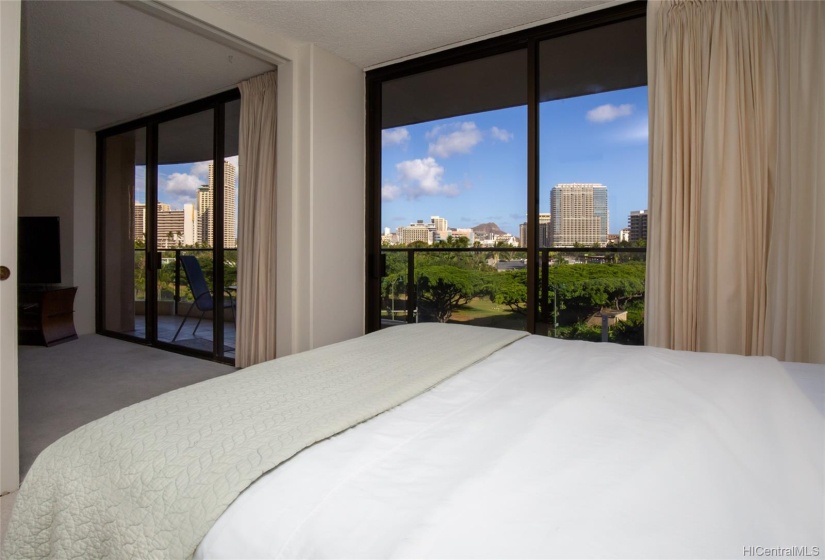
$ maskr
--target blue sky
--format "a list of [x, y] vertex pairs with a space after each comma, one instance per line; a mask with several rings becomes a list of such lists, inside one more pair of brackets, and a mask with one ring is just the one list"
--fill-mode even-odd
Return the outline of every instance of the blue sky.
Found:
[[[210, 161], [204, 161], [184, 164], [162, 165], [158, 166], [158, 201], [172, 205], [172, 209], [183, 209], [183, 205], [187, 203], [196, 204], [197, 200], [197, 190], [202, 185], [208, 184], [208, 169]], [[136, 166], [135, 171], [136, 190], [135, 195], [135, 201], [139, 203], [145, 203], [145, 166]], [[225, 158], [236, 167], [236, 188], [238, 175], [238, 155]]]
[[[382, 168], [382, 227], [397, 228], [419, 219], [426, 221], [434, 214], [448, 219], [450, 227], [469, 227], [485, 222], [495, 221], [504, 231], [518, 236], [518, 225], [526, 220], [527, 108], [523, 106], [417, 124], [383, 131]], [[611, 234], [627, 226], [629, 211], [647, 209], [647, 87], [641, 87], [542, 103], [540, 109], [540, 212], [549, 212], [550, 189], [557, 183], [577, 182], [602, 183], [608, 187]]]

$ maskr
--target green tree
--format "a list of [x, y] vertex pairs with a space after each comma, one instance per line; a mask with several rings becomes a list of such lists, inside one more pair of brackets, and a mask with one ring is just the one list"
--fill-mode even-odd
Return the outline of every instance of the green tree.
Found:
[[526, 270], [518, 270], [499, 273], [490, 273], [489, 281], [487, 283], [487, 295], [493, 303], [507, 306], [511, 311], [526, 315], [527, 309], [527, 274]]
[[626, 310], [632, 303], [643, 301], [645, 290], [645, 264], [636, 261], [619, 264], [580, 264], [551, 267], [548, 273], [548, 283], [558, 305], [559, 323], [569, 325], [583, 321], [602, 307], [609, 306], [619, 310]]
[[422, 320], [433, 319], [438, 322], [447, 322], [455, 309], [462, 305], [467, 303], [475, 296], [476, 284], [473, 278], [473, 271], [452, 266], [440, 265], [431, 265], [416, 271], [416, 282], [419, 306], [419, 313]]

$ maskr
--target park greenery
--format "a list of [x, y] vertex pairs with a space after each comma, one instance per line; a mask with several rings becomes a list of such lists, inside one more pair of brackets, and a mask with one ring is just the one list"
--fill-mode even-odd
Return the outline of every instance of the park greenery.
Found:
[[[459, 322], [524, 329], [528, 304], [527, 273], [525, 269], [497, 272], [494, 262], [523, 259], [527, 254], [512, 247], [493, 247], [475, 251], [426, 251], [433, 247], [445, 249], [467, 247], [467, 239], [450, 240], [431, 246], [418, 242], [407, 247], [425, 249], [414, 253], [414, 274], [417, 321]], [[550, 325], [550, 334], [562, 338], [601, 340], [601, 326], [587, 324], [600, 321], [600, 310], [609, 309], [628, 312], [626, 318], [610, 328], [610, 340], [630, 344], [642, 344], [645, 283], [644, 253], [607, 253], [603, 248], [581, 247], [581, 252], [567, 253], [550, 251], [547, 278], [539, 277], [540, 294], [546, 294], [546, 304], [539, 307], [539, 316]], [[382, 298], [387, 317], [398, 319], [397, 312], [405, 312], [408, 275], [407, 251], [386, 251], [386, 275], [382, 281]]]
[[[161, 250], [161, 266], [158, 272], [158, 300], [174, 300], [176, 280], [176, 259], [178, 255], [194, 255], [198, 260], [210, 291], [214, 293], [214, 264], [212, 248], [206, 244], [199, 243], [192, 245], [182, 245], [174, 250]], [[135, 241], [135, 299], [139, 301], [146, 298], [146, 256], [145, 243], [141, 241]], [[237, 285], [237, 249], [224, 249], [224, 286]], [[193, 297], [184, 271], [181, 266], [179, 273], [179, 293], [182, 301], [192, 301]]]

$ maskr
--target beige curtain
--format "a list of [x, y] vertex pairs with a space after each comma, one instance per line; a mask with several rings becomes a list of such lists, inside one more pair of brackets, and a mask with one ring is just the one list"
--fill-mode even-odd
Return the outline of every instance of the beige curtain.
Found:
[[822, 83], [824, 41], [815, 32], [823, 28], [823, 5], [813, 2], [655, 0], [648, 3], [648, 66], [650, 121], [650, 211], [646, 316], [647, 344], [678, 349], [747, 354], [769, 354], [785, 360], [823, 361], [825, 322], [822, 225], [817, 224], [816, 215], [823, 216], [822, 130], [822, 103], [813, 82]]
[[270, 72], [238, 84], [241, 94], [241, 108], [239, 138], [239, 197], [237, 298], [236, 367], [246, 367], [275, 357], [276, 295], [276, 152], [277, 79], [276, 72]]
[[768, 259], [768, 272], [766, 352], [783, 360], [825, 363], [825, 2], [782, 2], [772, 6], [776, 20], [775, 29], [778, 57], [777, 168], [776, 190], [773, 208], [773, 227]]

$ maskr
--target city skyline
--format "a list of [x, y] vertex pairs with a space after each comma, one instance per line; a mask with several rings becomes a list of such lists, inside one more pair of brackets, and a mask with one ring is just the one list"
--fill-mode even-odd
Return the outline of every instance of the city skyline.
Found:
[[[518, 235], [519, 225], [526, 220], [527, 192], [527, 109], [521, 106], [388, 129], [382, 132], [382, 207], [381, 226], [395, 229], [428, 215], [449, 215], [457, 227], [469, 227], [493, 221], [503, 230]], [[601, 183], [609, 188], [608, 206], [610, 211], [609, 233], [616, 233], [627, 226], [626, 219], [631, 210], [647, 209], [647, 86], [540, 103], [540, 139], [540, 213], [550, 212], [550, 190], [558, 183]]]
[[[189, 203], [193, 205], [197, 214], [196, 218], [200, 225], [204, 218], [197, 210], [202, 197], [201, 191], [203, 187], [212, 188], [212, 160], [179, 164], [158, 165], [158, 204], [168, 205], [170, 211], [184, 211]], [[225, 181], [231, 178], [231, 202], [225, 210], [231, 213], [226, 219], [225, 244], [237, 238], [238, 179], [239, 175], [238, 155], [225, 158]], [[146, 196], [146, 167], [138, 164], [135, 168], [135, 206], [141, 205], [145, 206]], [[208, 242], [198, 234], [195, 242]], [[211, 232], [207, 221], [206, 230], [211, 239]], [[204, 231], [199, 226], [198, 231]], [[232, 168], [232, 172], [226, 171]], [[229, 191], [229, 185], [225, 185]]]
[[[213, 223], [214, 187], [213, 162], [198, 162], [208, 164], [208, 183], [198, 187], [194, 202], [182, 202], [183, 209], [173, 208], [170, 203], [161, 201], [157, 202], [157, 243], [159, 248], [168, 248], [181, 245], [191, 245], [198, 243], [213, 246]], [[226, 161], [224, 167], [224, 247], [235, 247], [237, 240], [236, 190], [237, 180], [236, 168], [230, 161]], [[134, 220], [134, 239], [139, 240], [146, 240], [146, 205], [142, 202], [135, 202], [133, 210]]]
[[[167, 164], [158, 166], [158, 202], [170, 205], [173, 210], [181, 210], [186, 203], [197, 204], [197, 193], [199, 188], [209, 184], [209, 167], [212, 163], [212, 159], [203, 161], [180, 164]], [[146, 165], [135, 165], [135, 202], [145, 204]], [[239, 171], [238, 155], [223, 159], [235, 167], [235, 178], [236, 200], [237, 194]]]
[[[619, 241], [631, 242], [646, 241], [648, 210], [633, 210], [628, 214], [626, 225], [616, 233], [607, 233], [603, 224], [607, 220], [603, 201], [607, 194], [605, 185], [591, 184], [559, 184], [553, 190], [572, 191], [557, 197], [556, 209], [561, 218], [555, 224], [550, 213], [540, 213], [538, 217], [538, 239], [540, 247], [567, 247], [600, 245], [605, 246]], [[519, 224], [518, 235], [503, 230], [496, 232], [488, 227], [478, 229], [449, 227], [449, 217], [431, 215], [429, 221], [422, 218], [394, 230], [385, 226], [381, 231], [381, 242], [391, 245], [406, 244], [422, 241], [428, 245], [459, 238], [467, 238], [470, 246], [477, 242], [482, 246], [494, 246], [498, 241], [526, 248], [526, 222]]]

